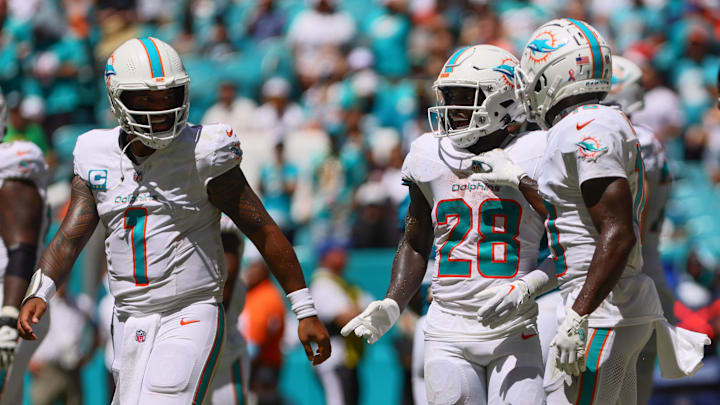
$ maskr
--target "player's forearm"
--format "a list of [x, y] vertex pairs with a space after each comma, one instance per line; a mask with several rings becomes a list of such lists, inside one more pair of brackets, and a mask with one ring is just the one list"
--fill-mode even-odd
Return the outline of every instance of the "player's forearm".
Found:
[[573, 305], [573, 310], [582, 316], [594, 311], [610, 293], [622, 275], [629, 255], [636, 242], [632, 228], [618, 227], [600, 233], [598, 240], [588, 272], [586, 280], [580, 292]]
[[5, 271], [5, 278], [3, 288], [3, 306], [19, 307], [35, 268], [37, 256], [38, 243], [44, 210], [44, 204], [36, 185], [32, 182], [23, 180], [5, 180], [0, 191], [0, 235], [7, 250], [7, 256], [8, 260]]
[[391, 280], [386, 294], [386, 298], [391, 298], [396, 301], [401, 311], [405, 308], [411, 299], [418, 291], [422, 282], [427, 267], [428, 257], [427, 253], [424, 254], [413, 249], [407, 240], [404, 237], [401, 241], [393, 261]]
[[39, 260], [38, 267], [43, 270], [43, 273], [52, 278], [58, 288], [64, 283], [70, 273], [77, 258], [94, 230], [94, 225], [86, 237], [82, 237], [72, 238], [61, 228], [44, 251]]
[[265, 226], [262, 231], [258, 232], [248, 236], [261, 254], [268, 266], [270, 270], [278, 281], [286, 294], [305, 288], [306, 284], [299, 262], [291, 244], [274, 223]]

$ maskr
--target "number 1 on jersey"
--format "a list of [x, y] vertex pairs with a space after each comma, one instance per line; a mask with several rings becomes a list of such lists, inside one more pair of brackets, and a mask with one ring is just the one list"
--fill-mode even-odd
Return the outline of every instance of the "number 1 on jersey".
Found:
[[147, 275], [147, 266], [146, 243], [145, 235], [147, 222], [147, 208], [133, 207], [126, 209], [124, 217], [124, 229], [131, 229], [131, 241], [133, 260], [133, 275], [136, 282], [136, 286], [147, 286], [149, 282]]

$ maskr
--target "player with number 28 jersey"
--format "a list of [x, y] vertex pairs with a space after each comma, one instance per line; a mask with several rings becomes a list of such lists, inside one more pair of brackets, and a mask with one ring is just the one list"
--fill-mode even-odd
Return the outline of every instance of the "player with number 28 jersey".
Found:
[[536, 267], [540, 241], [544, 232], [541, 218], [515, 187], [482, 183], [475, 176], [496, 169], [476, 159], [480, 153], [509, 154], [531, 175], [537, 175], [545, 144], [545, 132], [537, 131], [514, 137], [508, 128], [522, 120], [520, 103], [515, 97], [512, 83], [517, 59], [506, 51], [488, 44], [458, 49], [447, 61], [434, 85], [439, 103], [428, 111], [433, 132], [415, 140], [403, 164], [402, 176], [410, 195], [405, 234], [396, 253], [390, 286], [385, 300], [372, 302], [365, 311], [347, 324], [341, 332], [346, 335], [351, 332], [375, 342], [397, 319], [400, 310], [419, 287], [426, 269], [430, 245], [436, 245], [435, 270], [432, 280], [433, 301], [428, 312], [424, 329], [424, 366], [427, 398], [429, 404], [538, 404], [544, 401], [541, 352], [535, 324], [537, 308], [533, 298], [555, 279]]
[[[413, 143], [403, 165], [402, 174], [404, 179], [417, 185], [431, 206], [436, 250], [435, 263], [436, 269], [432, 281], [433, 305], [445, 312], [473, 318], [483, 301], [474, 296], [492, 286], [504, 285], [536, 268], [539, 244], [544, 231], [542, 219], [526, 201], [520, 192], [510, 187], [489, 185], [472, 180], [474, 154], [455, 147], [447, 137], [438, 139], [426, 133]], [[537, 175], [544, 150], [545, 134], [542, 130], [521, 135], [504, 149], [532, 178]], [[472, 329], [466, 331], [467, 335], [488, 336], [508, 335], [519, 327], [532, 324], [537, 311], [536, 305], [529, 305], [522, 316], [512, 319], [503, 327], [492, 329], [473, 320]], [[432, 334], [435, 329], [429, 321], [426, 329]]]

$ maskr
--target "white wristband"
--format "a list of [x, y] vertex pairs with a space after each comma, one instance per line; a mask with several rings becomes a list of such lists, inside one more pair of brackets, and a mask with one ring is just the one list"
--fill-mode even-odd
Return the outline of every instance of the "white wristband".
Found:
[[33, 275], [22, 303], [23, 305], [29, 298], [39, 298], [48, 303], [51, 298], [56, 294], [56, 286], [53, 279], [43, 273], [42, 269], [38, 269]]
[[313, 300], [308, 288], [304, 288], [287, 294], [287, 297], [290, 302], [292, 311], [294, 312], [298, 320], [313, 316], [317, 316], [317, 312], [315, 308]]

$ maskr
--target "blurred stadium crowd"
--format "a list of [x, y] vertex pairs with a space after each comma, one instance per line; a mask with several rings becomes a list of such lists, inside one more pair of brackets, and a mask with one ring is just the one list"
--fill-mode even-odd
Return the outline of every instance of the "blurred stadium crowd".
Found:
[[[558, 15], [588, 21], [610, 40], [615, 54], [626, 56], [642, 67], [646, 106], [632, 117], [661, 135], [672, 163], [673, 189], [663, 228], [663, 263], [677, 299], [675, 313], [681, 326], [708, 334], [713, 339], [703, 383], [716, 384], [720, 381], [716, 350], [720, 333], [720, 218], [716, 214], [720, 205], [720, 110], [716, 107], [720, 43], [720, 2], [713, 0], [534, 0], [252, 0], [9, 0], [1, 2], [0, 82], [9, 104], [8, 140], [28, 139], [42, 148], [53, 171], [55, 182], [48, 192], [56, 221], [61, 218], [72, 174], [72, 152], [76, 136], [91, 128], [117, 126], [108, 108], [103, 73], [110, 52], [130, 37], [153, 36], [168, 42], [180, 52], [191, 78], [191, 123], [230, 123], [241, 138], [244, 152], [242, 168], [271, 214], [308, 263], [320, 262], [325, 268], [343, 267], [345, 259], [326, 254], [339, 246], [350, 249], [393, 248], [399, 239], [406, 189], [401, 185], [400, 168], [410, 142], [428, 129], [426, 109], [436, 101], [431, 86], [447, 57], [460, 46], [487, 43], [518, 53], [536, 26]], [[96, 295], [94, 283], [82, 280], [71, 290]], [[75, 370], [87, 360], [77, 355], [72, 366]], [[378, 272], [387, 273], [392, 255]], [[252, 268], [257, 255], [244, 259]], [[277, 366], [282, 356], [268, 356]], [[363, 308], [359, 299], [349, 308]], [[92, 308], [83, 311], [92, 319]]]

